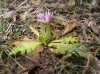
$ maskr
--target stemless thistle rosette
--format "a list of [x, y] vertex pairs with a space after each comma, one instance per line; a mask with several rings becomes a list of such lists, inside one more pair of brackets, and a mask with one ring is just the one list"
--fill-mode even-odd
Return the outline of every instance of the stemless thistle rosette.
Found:
[[41, 13], [37, 14], [37, 17], [38, 21], [45, 23], [47, 23], [52, 19], [53, 15], [53, 13], [48, 11], [44, 13]]

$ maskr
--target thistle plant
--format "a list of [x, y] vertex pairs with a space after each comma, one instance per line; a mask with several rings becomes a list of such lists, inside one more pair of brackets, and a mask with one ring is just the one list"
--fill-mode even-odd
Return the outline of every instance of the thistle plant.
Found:
[[50, 26], [50, 22], [53, 16], [53, 13], [48, 11], [44, 13], [41, 13], [37, 14], [37, 19], [38, 21], [43, 23], [42, 28], [42, 32], [40, 36], [38, 38], [39, 41], [46, 45], [48, 43], [49, 43], [51, 36]]
[[[30, 25], [30, 28], [32, 31], [33, 32], [37, 35], [37, 39], [39, 39], [35, 41], [31, 39], [27, 39], [20, 42], [16, 42], [21, 44], [16, 45], [18, 46], [13, 48], [13, 50], [9, 53], [10, 57], [11, 55], [15, 55], [19, 53], [24, 54], [24, 53], [28, 53], [36, 49], [39, 45], [44, 44], [43, 47], [45, 47], [45, 45], [49, 47], [51, 47], [55, 46], [53, 47], [57, 49], [54, 50], [52, 51], [56, 53], [57, 54], [67, 55], [65, 56], [70, 57], [74, 55], [78, 57], [80, 62], [81, 59], [79, 58], [82, 57], [86, 59], [90, 59], [90, 63], [88, 64], [93, 63], [94, 65], [98, 63], [99, 65], [98, 59], [91, 54], [85, 46], [79, 43], [78, 42], [77, 38], [75, 37], [71, 37], [71, 36], [64, 38], [56, 40], [51, 41], [51, 35], [50, 26], [50, 22], [53, 16], [53, 13], [48, 11], [44, 13], [41, 13], [37, 14], [37, 19], [38, 21], [43, 23], [42, 28], [42, 32], [40, 35], [37, 30], [33, 29]], [[97, 64], [95, 68], [99, 67]], [[92, 58], [93, 62], [91, 62], [91, 58]], [[83, 63], [80, 64], [83, 66]], [[68, 63], [71, 64], [73, 63]], [[41, 48], [40, 49], [41, 51]]]
[[24, 54], [25, 52], [28, 53], [34, 50], [37, 46], [41, 44], [48, 45], [48, 44], [50, 41], [51, 35], [50, 26], [50, 22], [53, 16], [53, 13], [48, 11], [44, 13], [40, 13], [35, 16], [37, 16], [37, 20], [42, 23], [43, 23], [42, 28], [42, 32], [43, 33], [39, 34], [40, 33], [31, 26], [28, 27], [30, 28], [32, 32], [35, 32], [33, 33], [37, 35], [37, 38], [38, 40], [34, 42], [33, 40], [32, 42], [29, 38], [28, 41], [24, 40], [25, 42], [22, 43], [18, 46], [13, 48], [13, 50], [8, 54], [11, 55], [16, 55], [18, 53]]
[[27, 40], [23, 40], [25, 41], [18, 46], [14, 48], [13, 49], [9, 54], [10, 55], [15, 55], [20, 52], [22, 54], [26, 53], [24, 52], [28, 53], [32, 51], [39, 45], [43, 44], [43, 47], [47, 46], [50, 47], [55, 46], [56, 48], [56, 50], [54, 52], [57, 54], [67, 54], [65, 53], [69, 54], [73, 53], [77, 51], [78, 54], [83, 57], [87, 58], [86, 55], [83, 55], [81, 54], [85, 54], [87, 50], [83, 45], [83, 47], [79, 52], [78, 48], [79, 50], [82, 45], [78, 43], [77, 39], [75, 37], [73, 38], [74, 37], [69, 37], [56, 40], [51, 41], [53, 40], [51, 40], [52, 36], [51, 38], [50, 23], [51, 19], [52, 21], [53, 13], [48, 11], [44, 13], [40, 13], [35, 16], [37, 16], [37, 20], [42, 23], [42, 32], [40, 35], [39, 32], [30, 26], [30, 28], [35, 35], [36, 33], [37, 37], [38, 40], [34, 41], [35, 40], [31, 41], [30, 38], [27, 42]]

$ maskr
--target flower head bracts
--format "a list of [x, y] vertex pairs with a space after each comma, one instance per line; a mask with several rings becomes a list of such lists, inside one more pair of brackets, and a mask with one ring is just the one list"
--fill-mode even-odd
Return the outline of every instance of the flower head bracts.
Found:
[[53, 13], [48, 11], [49, 12], [41, 13], [37, 14], [37, 17], [38, 21], [45, 23], [47, 23], [52, 19], [53, 15]]

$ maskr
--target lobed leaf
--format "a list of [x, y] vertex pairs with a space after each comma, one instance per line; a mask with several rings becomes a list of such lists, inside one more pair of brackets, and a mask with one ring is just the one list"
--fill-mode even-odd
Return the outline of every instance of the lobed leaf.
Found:
[[37, 35], [38, 36], [39, 36], [39, 32], [33, 27], [30, 25], [29, 27], [31, 31]]
[[22, 43], [22, 44], [17, 46], [16, 48], [15, 46], [9, 54], [10, 55], [15, 55], [19, 53], [24, 54], [24, 53], [28, 53], [34, 50], [37, 46], [41, 44], [40, 42], [29, 42], [31, 43], [27, 42], [26, 42]]
[[80, 55], [79, 56], [86, 58], [90, 58], [88, 57], [92, 56], [88, 50], [84, 45], [77, 43], [78, 41], [75, 36], [73, 39], [70, 35], [70, 37], [68, 37], [61, 39], [52, 41], [49, 45], [49, 46], [53, 46], [56, 47], [55, 51], [53, 51], [57, 54], [64, 54], [62, 55], [67, 54], [73, 54], [78, 55], [74, 52], [76, 52]]
[[79, 41], [75, 38], [77, 37], [72, 37], [71, 36], [57, 40], [51, 41], [54, 43], [66, 43], [67, 44], [72, 43], [72, 44], [77, 42]]

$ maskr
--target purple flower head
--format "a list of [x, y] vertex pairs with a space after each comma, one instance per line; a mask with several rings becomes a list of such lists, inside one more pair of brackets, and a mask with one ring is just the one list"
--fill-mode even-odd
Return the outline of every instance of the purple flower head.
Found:
[[38, 21], [45, 23], [47, 23], [52, 19], [53, 15], [53, 13], [48, 11], [49, 12], [41, 13], [37, 14], [37, 17]]

